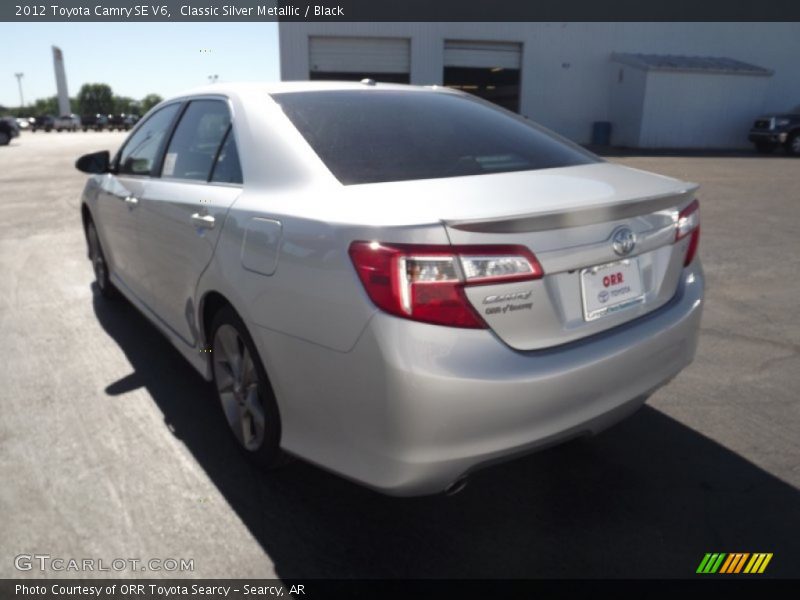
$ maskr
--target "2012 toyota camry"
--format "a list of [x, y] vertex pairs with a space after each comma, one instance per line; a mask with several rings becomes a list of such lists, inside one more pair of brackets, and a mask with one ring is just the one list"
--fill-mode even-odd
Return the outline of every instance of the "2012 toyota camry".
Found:
[[480, 465], [603, 429], [629, 414], [692, 361], [697, 343], [704, 281], [697, 253], [700, 229], [696, 185], [609, 163], [519, 116], [450, 89], [364, 83], [217, 84], [164, 101], [140, 121], [113, 158], [105, 151], [81, 157], [76, 166], [91, 174], [82, 197], [82, 217], [98, 291], [107, 298], [121, 293], [150, 319], [205, 378], [214, 382], [228, 426], [245, 453], [268, 467], [277, 464], [285, 451], [388, 494], [417, 495], [455, 488]]

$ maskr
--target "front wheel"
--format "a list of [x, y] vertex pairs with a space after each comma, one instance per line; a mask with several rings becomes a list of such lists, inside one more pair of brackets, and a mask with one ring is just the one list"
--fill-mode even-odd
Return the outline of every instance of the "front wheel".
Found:
[[213, 378], [219, 400], [228, 425], [238, 444], [248, 457], [264, 467], [273, 468], [282, 465], [285, 460], [280, 448], [280, 420], [275, 397], [255, 346], [241, 318], [228, 306], [218, 312], [213, 321], [210, 338], [212, 342], [211, 350]]
[[101, 296], [107, 299], [114, 299], [118, 297], [118, 293], [116, 289], [110, 281], [110, 275], [106, 260], [95, 225], [91, 220], [87, 225], [86, 231], [89, 250], [89, 256], [94, 271], [96, 284]]
[[9, 134], [3, 131], [0, 131], [0, 146], [4, 146], [9, 144], [11, 139]]

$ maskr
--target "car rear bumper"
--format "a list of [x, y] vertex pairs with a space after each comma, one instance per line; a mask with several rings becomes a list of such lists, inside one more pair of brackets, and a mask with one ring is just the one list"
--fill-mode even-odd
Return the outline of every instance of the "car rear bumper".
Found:
[[[677, 295], [669, 304], [648, 315], [610, 331], [554, 349], [530, 352], [514, 351], [488, 331], [455, 329], [412, 322], [377, 312], [351, 352], [338, 353], [297, 349], [302, 355], [308, 376], [275, 386], [284, 428], [282, 445], [291, 452], [373, 488], [392, 495], [418, 495], [440, 492], [477, 467], [561, 441], [600, 431], [636, 410], [653, 390], [667, 382], [692, 361], [697, 342], [702, 306], [704, 279], [699, 262], [685, 272]], [[269, 363], [282, 362], [272, 352]], [[296, 363], [301, 356], [287, 348]]]

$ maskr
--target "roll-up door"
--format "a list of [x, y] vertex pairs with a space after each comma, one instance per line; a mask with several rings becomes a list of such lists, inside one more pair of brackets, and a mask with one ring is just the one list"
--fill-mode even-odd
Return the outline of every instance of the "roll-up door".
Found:
[[521, 65], [521, 43], [505, 42], [460, 41], [450, 40], [445, 42], [444, 57], [444, 67], [477, 67], [514, 69], [519, 70]]
[[369, 78], [379, 81], [408, 83], [410, 70], [410, 44], [408, 39], [402, 38], [340, 37], [327, 37], [318, 36], [309, 38], [309, 48], [310, 80], [357, 80]]
[[522, 44], [513, 42], [498, 42], [451, 40], [446, 40], [444, 48], [444, 68], [443, 79], [444, 85], [471, 93], [514, 111], [519, 111], [520, 80]]

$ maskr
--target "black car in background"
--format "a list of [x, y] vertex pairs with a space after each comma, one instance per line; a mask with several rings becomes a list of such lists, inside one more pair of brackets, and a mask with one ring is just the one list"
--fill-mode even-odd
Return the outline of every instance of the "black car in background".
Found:
[[108, 115], [108, 129], [113, 131], [114, 130], [126, 131], [131, 129], [138, 121], [140, 117], [138, 115], [132, 114], [121, 113], [116, 115]]
[[763, 153], [770, 153], [781, 145], [789, 155], [800, 156], [800, 106], [796, 106], [791, 113], [767, 115], [758, 118], [754, 123], [747, 138], [754, 144], [757, 151]]
[[83, 132], [90, 130], [101, 131], [108, 126], [109, 120], [107, 116], [99, 113], [97, 114], [85, 114], [81, 116], [81, 121]]
[[43, 130], [49, 133], [54, 127], [55, 121], [55, 117], [51, 115], [41, 115], [36, 117], [30, 128], [33, 133], [39, 130]]
[[13, 138], [18, 136], [20, 131], [16, 120], [12, 117], [6, 117], [4, 118], [0, 118], [0, 146], [8, 145]]

